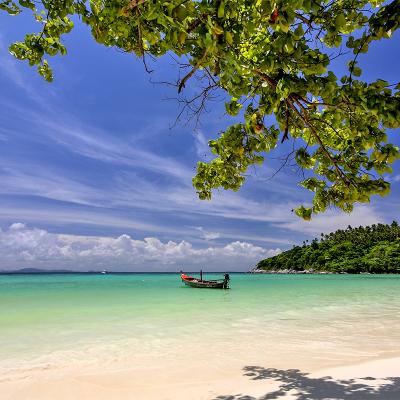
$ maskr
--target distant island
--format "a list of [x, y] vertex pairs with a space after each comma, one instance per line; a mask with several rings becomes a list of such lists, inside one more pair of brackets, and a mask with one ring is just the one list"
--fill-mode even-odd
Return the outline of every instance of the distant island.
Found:
[[[28, 275], [35, 274], [99, 274], [110, 273], [105, 270], [96, 270], [80, 271], [64, 269], [51, 269], [29, 268], [20, 268], [22, 269], [10, 270], [0, 270], [0, 275], [5, 275], [26, 274], [30, 274]], [[126, 273], [124, 272], [112, 272], [116, 274]]]
[[400, 273], [400, 228], [398, 222], [394, 221], [390, 225], [384, 224], [375, 224], [371, 226], [353, 228], [349, 225], [347, 229], [327, 234], [322, 233], [319, 239], [315, 238], [309, 244], [306, 240], [302, 246], [297, 246], [276, 256], [262, 260], [249, 273], [371, 273]]
[[101, 272], [99, 271], [75, 271], [63, 269], [55, 269], [51, 270], [35, 268], [20, 268], [22, 269], [10, 270], [0, 270], [0, 274], [78, 274], [76, 273], [85, 274], [83, 273], [90, 274], [97, 274]]
[[[15, 275], [19, 274], [23, 275], [42, 274], [77, 274], [88, 275], [107, 274], [111, 274], [115, 275], [122, 274], [179, 274], [179, 271], [121, 271], [98, 270], [92, 270], [82, 271], [63, 269], [51, 269], [29, 268], [19, 268], [21, 269], [9, 270], [0, 270], [0, 275]], [[218, 271], [221, 273], [229, 272], [230, 273], [238, 273], [234, 271]], [[198, 273], [198, 271], [186, 271], [189, 273]], [[214, 274], [216, 271], [213, 271]]]

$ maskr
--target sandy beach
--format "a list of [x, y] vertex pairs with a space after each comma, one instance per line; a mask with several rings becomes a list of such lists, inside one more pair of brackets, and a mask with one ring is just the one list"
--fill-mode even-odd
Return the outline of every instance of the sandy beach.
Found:
[[0, 294], [0, 344], [0, 400], [259, 400], [289, 398], [301, 400], [346, 399], [368, 400], [373, 399], [400, 400], [400, 313], [398, 299], [400, 281], [396, 277], [306, 276], [253, 276], [235, 275], [235, 287], [229, 291], [204, 291], [181, 288], [171, 276], [111, 276], [98, 278], [75, 276], [7, 278]]
[[[47, 368], [9, 373], [2, 377], [0, 384], [1, 398], [5, 400], [70, 400], [74, 399], [119, 400], [133, 399], [150, 400], [182, 400], [186, 399], [211, 400], [299, 399], [372, 399], [395, 400], [400, 398], [400, 357], [374, 360], [362, 363], [331, 368], [310, 370], [290, 368], [276, 368], [272, 365], [247, 365], [239, 368], [235, 365], [222, 365], [217, 363], [191, 364], [171, 365], [160, 360], [159, 365], [130, 367], [116, 364], [112, 366], [92, 368]], [[287, 360], [287, 364], [293, 367], [294, 362]]]
[[400, 400], [400, 0], [360, 1], [108, 0], [0, 0], [0, 400]]

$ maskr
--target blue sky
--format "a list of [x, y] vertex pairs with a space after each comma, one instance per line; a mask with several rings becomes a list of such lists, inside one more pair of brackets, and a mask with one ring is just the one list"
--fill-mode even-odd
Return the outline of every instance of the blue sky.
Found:
[[[275, 254], [316, 235], [347, 226], [391, 221], [399, 218], [400, 168], [397, 162], [392, 178], [392, 193], [386, 198], [374, 198], [370, 205], [357, 207], [351, 215], [333, 210], [308, 222], [300, 221], [290, 210], [311, 198], [298, 184], [301, 179], [289, 166], [273, 178], [269, 179], [279, 165], [277, 158], [285, 153], [285, 148], [271, 154], [263, 167], [252, 170], [244, 187], [238, 193], [219, 191], [211, 202], [199, 201], [191, 184], [197, 161], [211, 158], [206, 142], [232, 122], [225, 114], [223, 101], [211, 103], [196, 129], [192, 123], [186, 124], [185, 120], [171, 128], [179, 112], [179, 103], [166, 99], [176, 97], [176, 89], [149, 81], [177, 80], [176, 67], [169, 57], [158, 60], [151, 75], [145, 72], [142, 63], [133, 56], [96, 44], [85, 27], [79, 26], [64, 38], [69, 55], [50, 59], [56, 80], [49, 85], [24, 63], [15, 61], [8, 51], [8, 45], [36, 27], [25, 17], [12, 17], [0, 12], [0, 180], [0, 243], [1, 269], [25, 267], [66, 268], [81, 270], [102, 268], [135, 271], [174, 271], [179, 269], [232, 270], [247, 270], [262, 258]], [[373, 45], [369, 54], [359, 59], [366, 80], [382, 78], [398, 83], [400, 36], [398, 31], [393, 39]], [[339, 72], [346, 60], [335, 62], [335, 70]], [[390, 133], [394, 142], [399, 144], [398, 131]]]

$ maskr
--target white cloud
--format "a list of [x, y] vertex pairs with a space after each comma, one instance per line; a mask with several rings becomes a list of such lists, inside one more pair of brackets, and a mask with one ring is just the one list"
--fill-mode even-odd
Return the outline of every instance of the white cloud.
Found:
[[14, 223], [10, 225], [9, 230], [21, 230], [27, 227], [26, 226], [26, 225], [22, 223]]
[[217, 239], [221, 237], [221, 234], [218, 232], [212, 232], [204, 230], [204, 228], [202, 227], [196, 227], [195, 229], [199, 230], [202, 234], [202, 238], [206, 240], [206, 241], [213, 240]]
[[277, 249], [269, 249], [267, 252], [268, 256], [266, 257], [272, 257], [277, 255], [283, 252], [282, 251], [280, 248], [275, 248]]
[[279, 253], [280, 249], [267, 249], [244, 242], [236, 241], [220, 247], [212, 246], [204, 248], [196, 248], [190, 243], [186, 241], [177, 242], [171, 241], [163, 242], [155, 237], [150, 237], [143, 240], [136, 240], [125, 234], [115, 237], [82, 236], [51, 233], [43, 229], [31, 228], [22, 223], [14, 223], [4, 230], [0, 230], [0, 253], [3, 267], [14, 268], [30, 266], [49, 268], [71, 268], [77, 270], [86, 270], [106, 267], [110, 270], [128, 270], [132, 271], [159, 270], [197, 269], [201, 267], [206, 270], [247, 270], [260, 260]]
[[220, 238], [221, 234], [217, 232], [204, 232], [204, 239], [207, 240], [214, 240]]
[[400, 174], [396, 175], [395, 174], [392, 178], [393, 181], [396, 182], [400, 182]]

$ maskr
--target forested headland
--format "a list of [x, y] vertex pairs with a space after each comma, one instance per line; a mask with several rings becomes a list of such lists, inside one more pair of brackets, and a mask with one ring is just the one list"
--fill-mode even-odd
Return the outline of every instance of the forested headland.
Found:
[[398, 222], [394, 221], [390, 225], [382, 224], [375, 224], [371, 226], [353, 228], [349, 225], [347, 229], [337, 231], [327, 234], [321, 233], [320, 238], [315, 238], [309, 244], [306, 240], [302, 246], [295, 246], [291, 249], [273, 257], [265, 259], [259, 262], [253, 272], [297, 272], [301, 271], [316, 272], [351, 273], [400, 273], [400, 228]]

